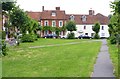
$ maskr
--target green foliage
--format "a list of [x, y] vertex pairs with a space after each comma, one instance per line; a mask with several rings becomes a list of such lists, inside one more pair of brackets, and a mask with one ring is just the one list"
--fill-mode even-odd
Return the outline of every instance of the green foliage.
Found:
[[5, 39], [6, 37], [6, 32], [4, 31], [2, 31], [2, 39]]
[[[110, 19], [110, 24], [108, 25], [109, 27], [110, 38], [110, 42], [113, 44], [117, 43], [116, 42], [116, 40], [118, 40], [117, 37], [118, 36], [120, 35], [120, 1], [116, 2], [114, 2], [111, 4], [111, 8], [112, 8], [114, 13], [112, 17]], [[118, 42], [120, 42], [120, 41], [117, 41]]]
[[99, 39], [100, 38], [98, 33], [99, 33], [100, 28], [100, 24], [99, 23], [95, 23], [95, 24], [92, 29], [95, 33], [94, 37], [95, 39]]
[[[114, 73], [117, 78], [120, 73], [117, 71], [120, 71], [120, 70], [118, 70], [120, 67], [119, 68], [119, 63], [120, 59], [117, 57], [119, 57], [118, 50], [115, 44], [110, 44], [108, 40], [109, 51], [110, 55], [110, 59], [111, 58], [115, 71]], [[119, 78], [118, 77], [118, 79], [119, 79]]]
[[56, 27], [49, 26], [49, 30], [52, 32], [55, 32], [56, 31]]
[[57, 27], [48, 26], [45, 26], [41, 28], [43, 29], [41, 30], [45, 31], [49, 31], [54, 32], [59, 36], [59, 32], [61, 31], [61, 28]]
[[70, 39], [74, 39], [75, 38], [75, 34], [73, 33], [68, 33], [67, 38]]
[[61, 31], [66, 31], [66, 26], [62, 26], [61, 29]]
[[15, 26], [20, 29], [22, 33], [26, 33], [26, 32], [29, 27], [28, 26], [29, 20], [30, 20], [25, 12], [18, 7], [15, 7], [11, 13], [10, 16], [10, 20], [13, 26]]
[[96, 24], [92, 27], [94, 28], [92, 28], [95, 33], [99, 33], [100, 28], [100, 24], [98, 23], [94, 23]]
[[27, 27], [29, 27], [25, 30], [28, 30], [30, 34], [32, 33], [36, 34], [37, 30], [40, 30], [40, 27], [37, 21], [33, 20], [29, 18], [28, 17], [29, 21]]
[[100, 38], [98, 33], [97, 33], [94, 35], [94, 39], [99, 39]]
[[[2, 40], [2, 43], [0, 43], [0, 47], [1, 45], [2, 47], [2, 55], [6, 56], [7, 54], [7, 50], [9, 49], [7, 49], [5, 41]], [[1, 47], [0, 48], [1, 51]]]
[[4, 27], [9, 28], [10, 26], [10, 24], [8, 22], [8, 21], [4, 23]]
[[111, 44], [116, 44], [116, 36], [112, 35], [111, 34], [110, 41]]
[[58, 27], [55, 28], [56, 31], [55, 31], [57, 35], [58, 36], [59, 36], [59, 32], [62, 30]]
[[12, 10], [15, 5], [14, 2], [3, 2], [2, 5], [2, 10], [7, 11], [8, 11]]
[[51, 30], [51, 27], [49, 26], [44, 26], [43, 25], [42, 30], [45, 31]]
[[23, 43], [24, 42], [34, 42], [36, 40], [36, 36], [32, 34], [26, 34], [24, 35], [23, 35], [21, 39]]
[[66, 28], [67, 30], [73, 32], [71, 31], [76, 31], [76, 25], [74, 21], [69, 21], [68, 23], [67, 21]]

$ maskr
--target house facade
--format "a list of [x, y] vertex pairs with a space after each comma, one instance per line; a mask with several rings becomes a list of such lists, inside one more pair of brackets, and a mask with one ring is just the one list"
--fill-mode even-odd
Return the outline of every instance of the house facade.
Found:
[[[65, 10], [60, 10], [60, 7], [56, 7], [56, 9], [54, 10], [44, 10], [44, 5], [42, 8], [42, 12], [28, 12], [28, 15], [32, 18], [38, 21], [41, 25], [41, 26], [45, 27], [47, 26], [56, 27], [60, 28], [58, 27], [63, 27], [67, 21], [68, 22], [70, 20], [75, 21], [77, 29], [78, 30], [74, 31], [75, 35], [75, 37], [77, 37], [81, 35], [87, 35], [91, 37], [94, 36], [95, 32], [92, 29], [92, 28], [96, 22], [99, 22], [100, 24], [100, 30], [99, 34], [102, 39], [102, 37], [104, 38], [109, 37], [108, 26], [108, 17], [105, 16], [99, 13], [95, 15], [94, 12], [95, 11], [91, 9], [90, 11], [89, 9], [89, 14], [67, 14], [66, 15]], [[47, 34], [51, 34], [52, 32], [52, 34], [55, 32], [47, 31], [42, 31], [41, 36], [43, 36]], [[63, 30], [60, 34], [60, 35], [67, 36], [67, 34], [70, 32], [68, 31], [64, 32]]]

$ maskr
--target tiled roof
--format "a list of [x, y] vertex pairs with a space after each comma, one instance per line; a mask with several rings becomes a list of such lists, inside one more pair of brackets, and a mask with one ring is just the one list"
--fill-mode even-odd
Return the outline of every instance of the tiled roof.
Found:
[[102, 14], [99, 13], [95, 15], [85, 15], [87, 19], [85, 20], [87, 21], [82, 21], [82, 17], [83, 15], [70, 14], [68, 14], [66, 15], [67, 21], [71, 18], [68, 18], [72, 15], [74, 16], [76, 24], [82, 24], [80, 25], [85, 24], [96, 24], [94, 23], [99, 22], [101, 24], [106, 24], [104, 25], [108, 24], [108, 17], [102, 15]]
[[40, 20], [41, 12], [27, 12], [28, 15], [32, 18], [38, 21]]
[[[40, 17], [42, 18], [40, 19], [66, 19], [65, 11], [59, 10], [46, 10], [42, 12]], [[56, 16], [52, 16], [52, 12], [56, 13]]]
[[[96, 22], [100, 22], [100, 24], [104, 24], [107, 25], [108, 23], [108, 17], [105, 16], [99, 13], [95, 15], [88, 15], [90, 14], [86, 15], [85, 15], [87, 19], [87, 20], [83, 22], [82, 20], [82, 16], [84, 15], [80, 14], [65, 14], [65, 11], [63, 10], [45, 10], [41, 12], [28, 12], [28, 15], [32, 18], [38, 21], [41, 19], [42, 20], [67, 20], [68, 21], [69, 20], [71, 15], [73, 15], [75, 19], [76, 24], [82, 24], [80, 25], [85, 24], [95, 24]], [[56, 13], [56, 16], [52, 16], [52, 12]]]

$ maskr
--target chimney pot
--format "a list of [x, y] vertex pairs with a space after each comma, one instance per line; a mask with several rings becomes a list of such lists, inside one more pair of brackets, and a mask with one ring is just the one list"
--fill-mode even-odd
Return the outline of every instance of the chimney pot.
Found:
[[42, 6], [42, 11], [44, 11], [44, 6]]
[[56, 7], [56, 10], [60, 10], [60, 7]]
[[89, 10], [89, 15], [94, 15], [94, 10]]

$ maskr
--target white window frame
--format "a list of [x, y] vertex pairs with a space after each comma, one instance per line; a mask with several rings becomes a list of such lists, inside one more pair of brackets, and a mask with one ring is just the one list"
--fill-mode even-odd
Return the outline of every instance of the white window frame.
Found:
[[75, 16], [73, 15], [71, 15], [70, 18], [71, 21], [74, 21], [75, 20]]
[[[52, 27], [56, 27], [56, 21], [54, 19], [52, 22]], [[55, 26], [54, 24], [55, 22]]]
[[52, 16], [56, 16], [56, 12], [52, 12]]
[[[49, 21], [47, 20], [44, 21], [44, 26], [49, 26]], [[46, 23], [47, 23], [47, 24], [46, 25]]]
[[88, 16], [84, 15], [81, 17], [83, 22], [87, 21], [87, 17]]
[[[59, 27], [62, 27], [63, 25], [63, 21], [59, 21]], [[62, 24], [61, 25], [61, 23], [62, 23]]]

